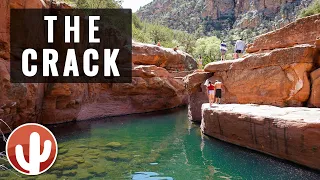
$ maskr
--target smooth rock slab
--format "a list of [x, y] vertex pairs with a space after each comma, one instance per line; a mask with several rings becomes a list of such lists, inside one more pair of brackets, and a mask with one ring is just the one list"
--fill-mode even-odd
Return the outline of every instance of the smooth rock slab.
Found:
[[201, 130], [206, 134], [224, 141], [272, 155], [273, 156], [281, 158], [316, 169], [320, 170], [320, 108], [296, 108], [292, 107], [288, 108], [282, 108], [264, 105], [242, 105], [236, 104], [216, 105], [210, 108], [208, 104], [202, 104], [202, 117]]

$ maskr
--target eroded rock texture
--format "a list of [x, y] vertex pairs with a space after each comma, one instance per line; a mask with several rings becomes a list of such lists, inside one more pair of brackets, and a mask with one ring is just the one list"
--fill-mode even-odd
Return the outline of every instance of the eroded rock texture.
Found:
[[171, 72], [176, 71], [188, 71], [193, 70], [197, 68], [197, 64], [195, 60], [188, 54], [179, 50], [175, 51], [171, 48], [167, 48], [159, 47], [154, 45], [139, 43], [133, 43], [133, 51], [132, 53], [133, 63], [139, 65], [141, 64], [146, 65], [155, 65], [159, 67], [163, 67]]
[[[10, 7], [15, 8], [46, 8], [50, 7], [67, 9], [71, 7], [63, 3], [57, 3], [49, 4], [49, 1], [35, 0], [11, 0], [0, 2], [0, 119], [3, 119], [12, 129], [26, 122], [35, 122], [45, 124], [54, 124], [77, 120], [85, 120], [107, 116], [114, 116], [155, 111], [172, 108], [187, 104], [188, 100], [185, 85], [181, 78], [196, 68], [196, 61], [189, 55], [181, 51], [175, 52], [172, 50], [150, 45], [142, 44], [134, 45], [133, 50], [133, 63], [138, 64], [133, 66], [133, 76], [132, 83], [120, 84], [112, 84], [102, 83], [92, 84], [68, 83], [62, 84], [20, 83], [10, 84], [10, 60], [9, 27], [10, 23], [9, 11]], [[77, 51], [82, 51], [87, 48], [87, 44], [83, 43], [75, 47], [74, 45], [65, 45], [61, 39], [61, 42], [55, 42], [61, 49], [76, 48]], [[9, 130], [4, 124], [0, 123], [0, 127], [3, 132], [9, 132]], [[56, 32], [59, 36], [63, 27], [57, 26]], [[87, 36], [82, 33], [81, 37]], [[78, 60], [82, 58], [79, 55]]]
[[86, 120], [94, 118], [109, 116], [114, 116], [155, 111], [172, 108], [187, 104], [187, 97], [183, 82], [174, 78], [168, 71], [162, 68], [151, 65], [134, 66], [132, 83], [120, 84], [50, 84], [43, 101], [42, 114], [42, 123], [47, 124], [53, 124], [76, 120]]
[[274, 49], [279, 48], [291, 47], [297, 44], [314, 44], [316, 40], [320, 35], [320, 14], [309, 17], [300, 19], [282, 28], [260, 36], [258, 36], [254, 42], [246, 51], [250, 53], [255, 52], [262, 50], [270, 50]]
[[317, 50], [312, 46], [304, 45], [290, 48], [279, 49], [266, 53], [254, 54], [250, 55], [245, 58], [236, 60], [209, 64], [205, 67], [205, 71], [214, 73], [214, 78], [218, 78], [224, 83], [225, 91], [223, 101], [225, 103], [238, 103], [245, 104], [250, 103], [276, 105], [277, 106], [301, 106], [309, 99], [310, 91], [310, 83], [308, 76], [313, 67], [313, 59]]
[[320, 109], [304, 108], [280, 108], [272, 106], [260, 105], [237, 105], [233, 104], [223, 105], [217, 105], [214, 107], [209, 108], [209, 104], [204, 104], [202, 107], [203, 119], [202, 118], [201, 128], [204, 133], [210, 136], [241, 146], [256, 150], [265, 153], [319, 170], [320, 168], [320, 149], [319, 145], [320, 129]]
[[[301, 19], [283, 28], [258, 37], [256, 41], [249, 47], [249, 51], [254, 52], [246, 54], [244, 58], [221, 62], [214, 62], [210, 63], [205, 67], [205, 71], [214, 75], [209, 78], [205, 77], [201, 79], [194, 79], [197, 81], [186, 81], [186, 86], [193, 86], [193, 89], [198, 89], [198, 91], [189, 91], [190, 99], [197, 96], [206, 97], [206, 90], [203, 83], [208, 79], [212, 81], [219, 80], [224, 83], [222, 103], [232, 103], [249, 104], [247, 103], [281, 106], [297, 106], [320, 107], [319, 82], [320, 54], [320, 35], [319, 28], [320, 16], [316, 15]], [[190, 112], [197, 112], [197, 114], [192, 113], [194, 118], [190, 118], [195, 121], [199, 121], [200, 114], [197, 107], [189, 106]], [[206, 98], [198, 98], [201, 103], [207, 102]], [[196, 72], [190, 76], [198, 76], [202, 73]]]

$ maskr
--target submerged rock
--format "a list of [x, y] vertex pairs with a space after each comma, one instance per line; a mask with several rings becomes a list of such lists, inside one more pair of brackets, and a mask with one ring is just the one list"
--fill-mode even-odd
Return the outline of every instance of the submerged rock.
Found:
[[40, 175], [35, 179], [38, 180], [54, 180], [58, 179], [56, 175], [54, 174], [42, 174], [44, 175]]
[[85, 180], [89, 179], [93, 177], [94, 176], [86, 171], [81, 171], [77, 173], [76, 178], [77, 179], [81, 180]]
[[72, 177], [76, 175], [77, 173], [77, 171], [75, 170], [66, 170], [65, 172], [64, 170], [62, 174], [66, 176], [72, 176]]
[[58, 162], [53, 165], [52, 168], [54, 170], [71, 170], [77, 168], [78, 164], [79, 163], [70, 160], [68, 161], [67, 161], [62, 160]]
[[10, 176], [10, 172], [6, 171], [3, 171], [3, 169], [0, 173], [0, 177], [6, 177]]
[[68, 152], [68, 149], [60, 149], [59, 147], [58, 154], [61, 155], [62, 155]]
[[126, 161], [130, 161], [128, 160], [132, 159], [129, 155], [117, 152], [108, 152], [105, 154], [105, 158], [109, 160], [115, 160]]
[[84, 169], [88, 168], [93, 167], [93, 164], [86, 161], [83, 163], [79, 164], [79, 167]]
[[111, 142], [106, 145], [108, 147], [114, 148], [118, 148], [122, 146], [122, 144], [118, 142]]
[[107, 173], [104, 166], [96, 166], [91, 168], [90, 169], [89, 167], [88, 172], [95, 175], [96, 176], [103, 176]]

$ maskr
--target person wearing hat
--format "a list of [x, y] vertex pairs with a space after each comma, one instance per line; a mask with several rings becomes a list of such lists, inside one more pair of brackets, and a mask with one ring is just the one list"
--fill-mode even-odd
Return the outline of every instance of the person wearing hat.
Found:
[[220, 104], [221, 104], [222, 92], [223, 83], [217, 80], [216, 81], [214, 85], [215, 89], [215, 96], [216, 100], [215, 103]]

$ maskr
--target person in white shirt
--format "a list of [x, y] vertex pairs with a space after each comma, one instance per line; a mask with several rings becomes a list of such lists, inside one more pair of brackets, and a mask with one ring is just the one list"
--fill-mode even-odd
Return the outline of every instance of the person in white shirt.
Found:
[[235, 57], [233, 58], [238, 59], [242, 54], [243, 52], [244, 54], [246, 46], [245, 42], [241, 39], [240, 39], [236, 41], [235, 48]]

